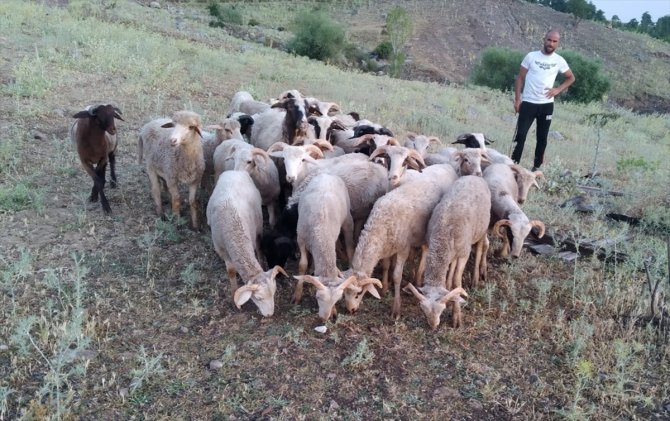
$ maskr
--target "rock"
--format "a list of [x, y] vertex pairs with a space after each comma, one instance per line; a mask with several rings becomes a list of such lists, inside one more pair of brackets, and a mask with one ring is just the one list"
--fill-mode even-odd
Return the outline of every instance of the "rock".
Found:
[[469, 401], [468, 399], [468, 404], [471, 409], [475, 411], [481, 411], [483, 410], [483, 406], [482, 403], [475, 399], [470, 399]]
[[554, 130], [550, 130], [548, 134], [549, 139], [555, 140], [558, 141], [562, 141], [566, 140], [564, 136], [559, 132]]
[[339, 409], [340, 409], [340, 406], [335, 400], [331, 400], [330, 403], [329, 408], [329, 412], [331, 411], [335, 411]]
[[459, 391], [456, 389], [445, 386], [438, 388], [434, 390], [433, 394], [433, 398], [452, 399], [458, 398], [461, 396]]
[[122, 388], [120, 389], [119, 390], [119, 395], [123, 398], [125, 399], [129, 392], [129, 388]]
[[149, 7], [153, 8], [157, 8], [160, 9], [161, 7], [159, 3], [160, 2], [155, 1], [151, 1], [153, 2], [150, 2]]
[[189, 331], [189, 330], [186, 326], [182, 326], [181, 328], [180, 326], [180, 332], [184, 334], [188, 333]]
[[328, 328], [324, 325], [320, 326], [318, 326], [314, 328], [314, 330], [320, 333], [326, 333], [327, 329]]
[[224, 364], [223, 363], [222, 361], [218, 360], [211, 360], [209, 363], [209, 369], [212, 370], [216, 370], [222, 368]]
[[4, 344], [0, 344], [0, 351], [5, 351], [9, 349], [8, 345]]

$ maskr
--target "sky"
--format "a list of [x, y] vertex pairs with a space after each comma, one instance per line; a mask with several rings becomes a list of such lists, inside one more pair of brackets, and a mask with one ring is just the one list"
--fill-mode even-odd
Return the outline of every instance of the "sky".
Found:
[[654, 22], [665, 15], [670, 15], [670, 0], [590, 0], [597, 8], [604, 11], [606, 19], [610, 20], [613, 15], [617, 15], [624, 24], [634, 18], [640, 21], [641, 17], [644, 12], [648, 12], [651, 16]]

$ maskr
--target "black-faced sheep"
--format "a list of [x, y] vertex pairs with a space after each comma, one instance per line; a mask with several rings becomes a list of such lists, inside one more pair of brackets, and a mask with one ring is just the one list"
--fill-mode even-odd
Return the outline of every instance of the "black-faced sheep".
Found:
[[70, 131], [71, 139], [76, 145], [79, 158], [84, 169], [92, 179], [94, 183], [89, 200], [93, 202], [97, 201], [99, 196], [104, 212], [111, 213], [111, 208], [105, 195], [104, 190], [107, 163], [109, 162], [111, 175], [110, 187], [116, 187], [117, 180], [115, 170], [115, 153], [117, 146], [115, 119], [123, 120], [119, 108], [106, 104], [88, 107], [74, 114], [73, 118], [77, 119], [73, 124]]
[[257, 147], [266, 150], [272, 145], [277, 142], [284, 142], [288, 144], [294, 144], [296, 139], [307, 136], [310, 126], [308, 122], [305, 107], [305, 101], [300, 99], [289, 98], [273, 105], [271, 109], [262, 113], [253, 115], [254, 123], [251, 132], [250, 143]]
[[146, 151], [146, 170], [151, 183], [151, 191], [157, 214], [162, 215], [161, 189], [159, 181], [159, 177], [165, 181], [171, 197], [172, 213], [178, 217], [181, 203], [178, 187], [178, 183], [188, 184], [189, 190], [189, 200], [192, 228], [199, 230], [198, 211], [196, 197], [196, 193], [204, 172], [205, 166], [201, 139], [201, 119], [199, 115], [190, 111], [177, 111], [171, 119], [162, 118], [154, 120], [144, 125], [141, 130], [138, 141], [140, 163]]

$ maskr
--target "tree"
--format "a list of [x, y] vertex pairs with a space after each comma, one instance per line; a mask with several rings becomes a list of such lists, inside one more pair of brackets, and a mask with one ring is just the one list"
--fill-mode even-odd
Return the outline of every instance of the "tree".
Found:
[[391, 57], [391, 76], [397, 77], [400, 73], [405, 61], [405, 54], [403, 49], [413, 29], [413, 25], [411, 17], [407, 11], [400, 6], [396, 6], [388, 13], [386, 20], [386, 28], [392, 48]]
[[315, 59], [328, 62], [341, 54], [345, 45], [345, 33], [343, 28], [333, 20], [323, 13], [306, 12], [299, 15], [295, 21], [295, 30], [294, 37], [289, 42], [288, 47], [289, 51]]
[[583, 19], [591, 19], [595, 13], [595, 6], [591, 3], [587, 3], [586, 0], [568, 0], [567, 5], [567, 11], [573, 14], [575, 17]]
[[508, 91], [514, 89], [514, 82], [520, 68], [520, 64], [525, 54], [521, 51], [502, 48], [490, 47], [482, 51], [481, 61], [474, 68], [470, 78], [471, 82], [477, 85], [484, 86], [504, 91]]
[[640, 31], [648, 34], [652, 32], [654, 25], [652, 18], [649, 12], [644, 12], [641, 17], [639, 28]]
[[[574, 83], [560, 97], [568, 101], [583, 103], [588, 103], [594, 101], [600, 101], [605, 94], [609, 91], [610, 85], [609, 79], [600, 73], [600, 62], [588, 59], [576, 52], [568, 50], [563, 50], [560, 53], [567, 62], [576, 79]], [[559, 80], [563, 78], [559, 74]]]
[[670, 43], [670, 15], [666, 15], [658, 19], [654, 28], [653, 35], [655, 37], [663, 40]]
[[615, 28], [621, 28], [622, 24], [622, 22], [618, 15], [613, 15], [611, 21], [612, 27]]
[[633, 30], [634, 31], [638, 29], [639, 24], [638, 20], [634, 18], [624, 25], [625, 29], [629, 30]]

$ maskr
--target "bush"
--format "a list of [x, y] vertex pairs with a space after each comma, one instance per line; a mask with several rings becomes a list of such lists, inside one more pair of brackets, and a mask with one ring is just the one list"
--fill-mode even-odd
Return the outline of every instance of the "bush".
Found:
[[525, 54], [523, 52], [504, 48], [491, 47], [485, 49], [482, 53], [481, 62], [475, 66], [471, 75], [471, 82], [476, 85], [485, 86], [503, 91], [509, 91], [514, 89], [514, 82]]
[[216, 20], [210, 21], [209, 25], [213, 27], [223, 27], [225, 23], [232, 24], [243, 25], [243, 18], [241, 13], [237, 10], [235, 6], [221, 6], [217, 1], [213, 1], [209, 3], [208, 8], [210, 15], [214, 17]]
[[[594, 101], [600, 101], [610, 88], [610, 82], [600, 71], [600, 63], [594, 60], [588, 59], [573, 51], [563, 51], [559, 53], [564, 57], [576, 78], [575, 83], [568, 88], [565, 92], [559, 96], [566, 100], [581, 103], [588, 103]], [[559, 81], [563, 80], [561, 75], [559, 75]]]
[[380, 59], [387, 60], [390, 58], [393, 49], [390, 41], [383, 41], [373, 50], [373, 54], [374, 54]]
[[325, 14], [321, 12], [314, 13], [304, 12], [298, 16], [295, 22], [295, 28], [294, 38], [289, 41], [288, 47], [289, 51], [318, 60], [329, 61], [338, 57], [345, 47], [345, 34], [344, 29]]
[[[501, 48], [488, 48], [483, 51], [481, 61], [474, 69], [470, 77], [471, 82], [477, 85], [486, 86], [504, 91], [514, 90], [514, 82], [525, 53], [519, 51]], [[558, 53], [564, 57], [576, 78], [576, 82], [558, 97], [568, 101], [584, 103], [601, 100], [604, 94], [609, 90], [610, 84], [609, 80], [600, 73], [600, 64], [596, 61], [588, 59], [573, 51], [562, 51]], [[564, 80], [561, 74], [557, 78], [556, 87]]]

